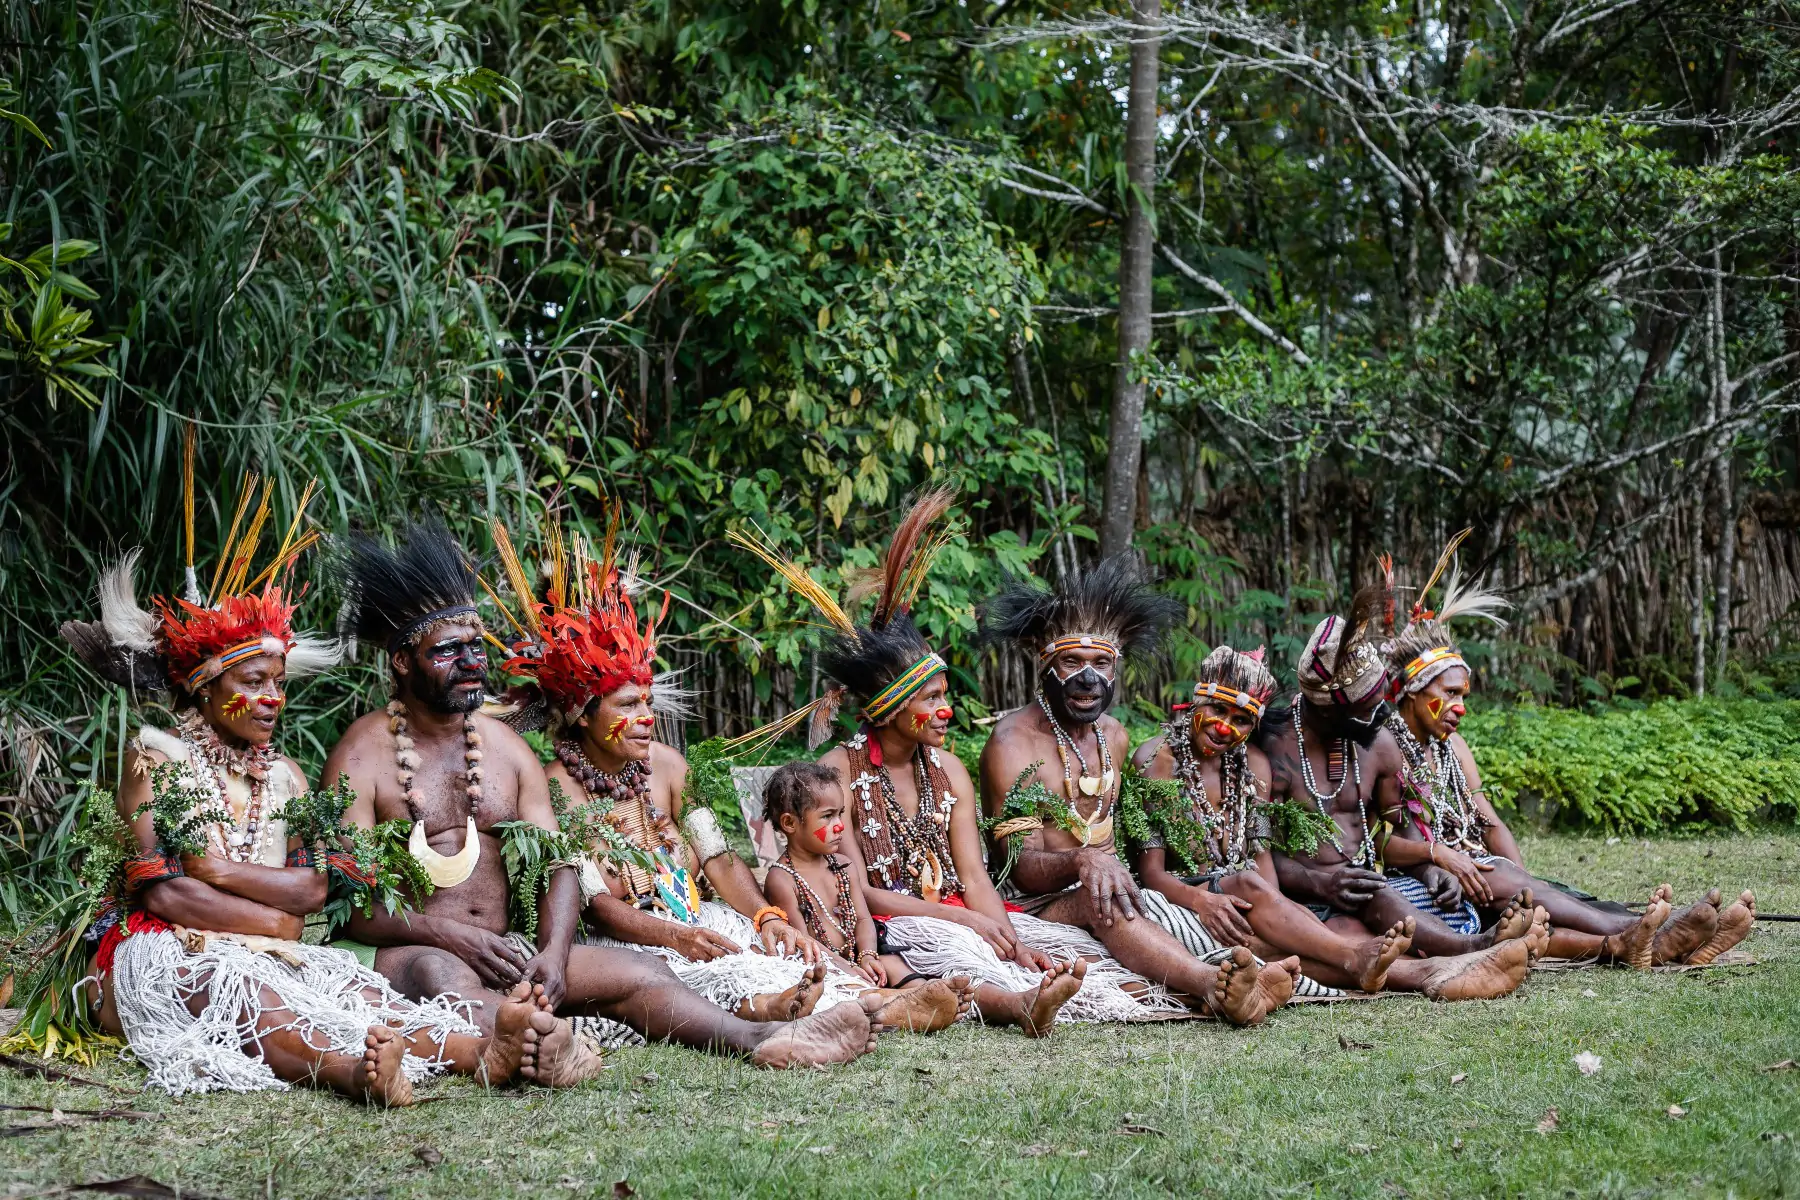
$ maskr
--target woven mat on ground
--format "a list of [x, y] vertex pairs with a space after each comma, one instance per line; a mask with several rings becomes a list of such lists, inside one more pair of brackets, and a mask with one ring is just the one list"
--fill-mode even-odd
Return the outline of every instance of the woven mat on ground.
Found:
[[[1759, 965], [1759, 960], [1749, 953], [1739, 949], [1733, 949], [1722, 954], [1710, 964], [1697, 965], [1693, 964], [1671, 963], [1656, 966], [1650, 969], [1658, 973], [1678, 973], [1695, 972], [1722, 967], [1743, 967]], [[1613, 964], [1600, 962], [1596, 959], [1583, 959], [1579, 960], [1542, 958], [1533, 967], [1534, 971], [1556, 972], [1573, 971], [1601, 968], [1611, 968]]]

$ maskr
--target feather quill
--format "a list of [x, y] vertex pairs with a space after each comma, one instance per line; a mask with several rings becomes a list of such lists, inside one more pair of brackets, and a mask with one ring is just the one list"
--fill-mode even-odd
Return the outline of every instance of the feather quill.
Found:
[[752, 532], [734, 529], [727, 532], [727, 541], [750, 552], [771, 567], [798, 593], [809, 602], [840, 632], [854, 635], [855, 624], [829, 591], [800, 566], [782, 557], [759, 530], [751, 525]]
[[134, 548], [101, 574], [98, 587], [102, 625], [113, 644], [136, 653], [149, 654], [156, 652], [159, 623], [155, 615], [140, 606], [135, 597], [135, 568], [142, 550]]

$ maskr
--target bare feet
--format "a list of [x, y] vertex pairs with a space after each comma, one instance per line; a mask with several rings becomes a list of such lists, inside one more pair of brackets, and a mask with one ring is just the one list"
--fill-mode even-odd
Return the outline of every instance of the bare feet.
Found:
[[768, 993], [747, 999], [738, 1015], [749, 1020], [763, 1022], [796, 1020], [812, 1013], [823, 991], [826, 969], [822, 962], [813, 964], [793, 987], [779, 993]]
[[1655, 934], [1668, 919], [1670, 908], [1668, 901], [1661, 899], [1653, 899], [1637, 925], [1620, 934], [1609, 935], [1604, 941], [1603, 958], [1641, 970], [1648, 970], [1652, 964]]
[[1718, 929], [1720, 917], [1716, 898], [1719, 894], [1716, 888], [1709, 896], [1674, 915], [1656, 932], [1653, 940], [1652, 963], [1659, 964], [1682, 959], [1708, 944]]
[[1416, 927], [1416, 919], [1409, 917], [1395, 924], [1379, 937], [1369, 939], [1358, 952], [1352, 968], [1357, 974], [1357, 987], [1364, 992], [1380, 992], [1386, 985], [1387, 973], [1394, 961], [1409, 952]]
[[1259, 965], [1246, 947], [1235, 947], [1230, 957], [1218, 965], [1218, 974], [1213, 990], [1212, 1005], [1217, 1014], [1234, 1025], [1259, 1025], [1270, 1012], [1286, 1004], [1293, 994], [1299, 959], [1292, 957]]
[[856, 1004], [839, 1004], [828, 1010], [776, 1028], [757, 1048], [751, 1058], [755, 1065], [775, 1069], [824, 1065], [851, 1061], [875, 1048], [875, 1029], [861, 1006]]
[[522, 1055], [523, 1041], [533, 1015], [540, 1011], [542, 987], [522, 981], [510, 991], [496, 1014], [494, 1035], [488, 1039], [478, 1072], [490, 1086], [511, 1082], [518, 1071]]
[[1048, 1037], [1052, 1031], [1056, 1014], [1079, 990], [1087, 970], [1087, 963], [1078, 959], [1071, 962], [1057, 962], [1046, 972], [1038, 987], [1024, 997], [1021, 1004], [1023, 1015], [1019, 1023], [1022, 1031], [1028, 1038]]
[[1535, 906], [1532, 911], [1532, 925], [1522, 940], [1527, 944], [1530, 961], [1534, 963], [1548, 952], [1553, 932], [1548, 912], [1543, 906]]
[[357, 1090], [367, 1102], [387, 1107], [404, 1107], [414, 1104], [413, 1088], [402, 1072], [405, 1042], [394, 1029], [379, 1025], [369, 1027], [365, 1040], [365, 1050], [357, 1066], [355, 1078]]
[[[1673, 890], [1671, 885], [1665, 882], [1654, 889], [1649, 898], [1649, 904], [1661, 900], [1673, 904]], [[1711, 901], [1716, 909], [1718, 901], [1715, 897]]]
[[1704, 965], [1712, 962], [1721, 954], [1742, 942], [1749, 933], [1755, 921], [1755, 901], [1752, 892], [1745, 890], [1732, 905], [1720, 912], [1716, 930], [1708, 942], [1690, 955], [1685, 962], [1695, 965]]
[[1508, 995], [1518, 987], [1529, 971], [1530, 955], [1528, 943], [1516, 937], [1485, 950], [1458, 956], [1425, 960], [1433, 967], [1419, 989], [1431, 999], [1445, 1001], [1500, 998]]
[[967, 975], [947, 979], [932, 979], [917, 987], [901, 989], [868, 1015], [873, 1024], [895, 1030], [918, 1033], [936, 1032], [954, 1023], [969, 1007], [973, 985]]
[[1497, 920], [1491, 932], [1491, 946], [1527, 936], [1531, 931], [1534, 920], [1533, 908], [1523, 901], [1529, 900], [1529, 893], [1522, 893], [1512, 900]]
[[585, 1039], [576, 1036], [571, 1023], [542, 1010], [533, 1013], [523, 1043], [519, 1074], [526, 1081], [553, 1088], [571, 1087], [596, 1077], [606, 1069], [604, 1062]]

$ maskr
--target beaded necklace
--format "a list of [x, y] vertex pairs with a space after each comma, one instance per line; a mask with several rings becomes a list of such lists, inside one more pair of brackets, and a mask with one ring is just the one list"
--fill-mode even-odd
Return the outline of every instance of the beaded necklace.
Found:
[[[1067, 809], [1071, 818], [1086, 828], [1078, 836], [1086, 847], [1105, 841], [1111, 830], [1110, 817], [1116, 798], [1116, 776], [1106, 737], [1095, 727], [1095, 733], [1102, 770], [1098, 779], [1088, 773], [1088, 766], [1079, 746], [1058, 722], [1043, 693], [1038, 692], [1037, 702], [1054, 734], [1063, 771]], [[1092, 816], [1082, 816], [1077, 807], [1077, 781], [1070, 769], [1071, 752], [1079, 766], [1079, 794], [1101, 797]]]
[[483, 742], [472, 713], [464, 715], [465, 794], [469, 808], [466, 820], [464, 844], [455, 855], [444, 856], [429, 846], [421, 813], [426, 796], [413, 784], [422, 759], [410, 734], [404, 704], [397, 699], [386, 706], [390, 730], [394, 738], [398, 780], [413, 823], [407, 847], [437, 888], [455, 887], [471, 876], [480, 858], [477, 818], [482, 796]]
[[[601, 772], [588, 760], [577, 741], [567, 738], [556, 744], [556, 755], [591, 800], [609, 799], [614, 803], [607, 819], [641, 850], [654, 854], [659, 848], [672, 851], [680, 847], [680, 839], [665, 832], [665, 816], [651, 798], [651, 768], [647, 760], [631, 760], [618, 772]], [[634, 898], [655, 896], [655, 880], [649, 871], [628, 862], [612, 864], [622, 873], [628, 889]]]
[[[1354, 782], [1362, 834], [1360, 845], [1351, 861], [1353, 865], [1374, 867], [1376, 860], [1375, 842], [1368, 817], [1360, 770], [1360, 756], [1350, 738], [1339, 738], [1336, 752], [1347, 758], [1351, 769], [1346, 777]], [[1301, 714], [1301, 702], [1296, 702], [1291, 709], [1291, 714], [1303, 785], [1309, 793], [1321, 815], [1330, 818], [1327, 804], [1336, 801], [1346, 780], [1341, 778], [1331, 793], [1322, 793], [1318, 788], [1305, 748]], [[1341, 852], [1346, 849], [1335, 831], [1332, 836], [1333, 843]]]
[[189, 748], [189, 761], [196, 766], [203, 785], [228, 813], [232, 808], [226, 784], [231, 774], [245, 778], [249, 795], [241, 817], [235, 817], [230, 830], [218, 823], [221, 841], [230, 860], [241, 863], [261, 861], [269, 839], [268, 823], [264, 820], [265, 793], [269, 773], [280, 757], [270, 742], [240, 750], [225, 744], [215, 729], [197, 712], [189, 712], [181, 721], [180, 736]]
[[1196, 710], [1190, 708], [1185, 721], [1178, 719], [1165, 726], [1165, 739], [1174, 761], [1176, 778], [1190, 804], [1193, 820], [1203, 828], [1214, 863], [1228, 873], [1240, 871], [1253, 864], [1254, 855], [1249, 846], [1250, 806], [1256, 783], [1248, 770], [1247, 748], [1236, 746], [1220, 757], [1221, 804], [1216, 808], [1210, 800], [1199, 755], [1193, 750], [1192, 737]]
[[[899, 803], [890, 774], [868, 734], [860, 732], [843, 745], [856, 773], [850, 782], [864, 809], [856, 828], [873, 885], [935, 901], [962, 893], [962, 886], [953, 861], [946, 833], [956, 801], [935, 749], [916, 744], [911, 760], [916, 776], [919, 799], [918, 812], [909, 816]], [[878, 785], [882, 797], [881, 812], [877, 814], [873, 792]]]
[[1432, 816], [1432, 833], [1435, 839], [1454, 849], [1472, 849], [1484, 854], [1488, 852], [1482, 835], [1487, 823], [1475, 806], [1461, 762], [1446, 739], [1422, 743], [1397, 712], [1387, 723], [1400, 746], [1408, 765], [1408, 781], [1430, 809]]
[[796, 884], [796, 896], [799, 913], [809, 933], [818, 940], [830, 944], [826, 929], [826, 921], [843, 937], [845, 956], [855, 962], [861, 956], [857, 937], [858, 917], [854, 902], [849, 863], [833, 855], [827, 855], [826, 864], [836, 879], [837, 893], [834, 904], [828, 906], [794, 865], [790, 853], [785, 852], [773, 867], [790, 875]]

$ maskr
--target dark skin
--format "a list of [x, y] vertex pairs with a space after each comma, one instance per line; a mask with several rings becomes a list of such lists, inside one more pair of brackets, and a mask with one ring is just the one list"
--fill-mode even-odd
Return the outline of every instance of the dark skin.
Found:
[[[1325, 809], [1338, 828], [1343, 849], [1324, 841], [1310, 858], [1277, 855], [1275, 861], [1282, 892], [1354, 915], [1334, 915], [1330, 923], [1343, 932], [1381, 932], [1408, 918], [1416, 918], [1413, 951], [1429, 956], [1460, 955], [1491, 946], [1491, 933], [1465, 935], [1454, 932], [1431, 910], [1417, 910], [1388, 886], [1380, 872], [1355, 865], [1349, 860], [1364, 840], [1363, 810], [1371, 817], [1401, 808], [1400, 773], [1404, 765], [1398, 745], [1386, 730], [1379, 731], [1370, 747], [1351, 746], [1360, 764], [1362, 783], [1360, 806], [1355, 779], [1348, 764], [1342, 788]], [[1308, 759], [1314, 780], [1327, 789], [1327, 760], [1331, 744], [1345, 732], [1344, 718], [1366, 719], [1378, 707], [1378, 694], [1352, 706], [1320, 706], [1298, 697]], [[1303, 781], [1296, 738], [1290, 721], [1264, 723], [1259, 746], [1270, 762], [1272, 800], [1290, 799], [1311, 808], [1315, 802]], [[1419, 855], [1410, 869], [1445, 910], [1460, 905], [1462, 893], [1456, 878]]]
[[[780, 1067], [846, 1061], [872, 1048], [871, 1026], [861, 1011], [787, 1023], [746, 1021], [725, 1012], [681, 984], [660, 959], [633, 951], [571, 944], [580, 919], [579, 887], [572, 870], [556, 871], [540, 904], [537, 954], [524, 957], [507, 940], [509, 885], [493, 825], [518, 818], [556, 829], [546, 776], [529, 746], [505, 724], [477, 715], [485, 746], [483, 796], [476, 825], [484, 846], [475, 872], [461, 884], [434, 892], [417, 911], [352, 919], [351, 936], [378, 946], [377, 967], [406, 996], [434, 996], [450, 992], [481, 1002], [472, 1019], [490, 1029], [507, 990], [523, 983], [540, 990], [541, 1002], [548, 1009], [609, 1017], [650, 1038], [748, 1055], [760, 1065]], [[390, 654], [390, 667], [422, 765], [413, 784], [427, 797], [419, 815], [434, 850], [447, 856], [461, 849], [468, 811], [464, 790], [463, 713], [485, 688], [481, 627], [470, 621], [446, 620], [425, 629], [415, 644]], [[348, 775], [359, 797], [349, 816], [365, 829], [380, 821], [412, 818], [398, 780], [394, 743], [385, 713], [372, 713], [355, 722], [328, 759], [327, 776]], [[565, 1025], [543, 1043], [546, 1052], [555, 1050], [554, 1037], [568, 1037]], [[520, 1072], [541, 1082], [559, 1082], [527, 1067]]]
[[[152, 885], [139, 899], [149, 913], [183, 928], [299, 941], [306, 916], [321, 909], [327, 898], [327, 876], [313, 869], [231, 861], [215, 829], [207, 854], [182, 856], [183, 875]], [[324, 1050], [290, 1027], [295, 1018], [273, 990], [264, 988], [255, 1033], [244, 1046], [284, 1081], [325, 1085], [351, 1096], [392, 1104], [411, 1103], [411, 1087], [398, 1070], [405, 1051], [447, 1059], [455, 1072], [473, 1071], [483, 1052], [482, 1039], [452, 1034], [440, 1044], [423, 1031], [406, 1038], [386, 1026], [370, 1027], [361, 1056]], [[197, 710], [225, 744], [241, 749], [270, 743], [285, 699], [285, 663], [280, 656], [262, 655], [232, 667], [191, 697]], [[159, 750], [127, 747], [117, 806], [142, 853], [158, 848], [148, 804], [151, 799], [150, 767], [169, 759]], [[102, 997], [101, 1022], [110, 1032], [120, 1033], [110, 987]], [[280, 759], [301, 791], [307, 779], [296, 762]], [[204, 989], [187, 1001], [197, 1016], [209, 1001]], [[234, 819], [243, 818], [236, 799], [231, 798]]]
[[[1292, 995], [1292, 961], [1260, 969], [1271, 978], [1260, 985], [1247, 953], [1235, 970], [1249, 989], [1240, 1004], [1237, 989], [1222, 988], [1220, 969], [1195, 957], [1164, 929], [1141, 915], [1137, 884], [1117, 854], [1111, 835], [1098, 844], [1085, 846], [1068, 830], [1048, 825], [1025, 836], [1012, 875], [1022, 890], [1037, 895], [1064, 893], [1038, 914], [1045, 920], [1088, 928], [1125, 967], [1182, 995], [1193, 1008], [1215, 1010], [1235, 1022], [1258, 1022]], [[1079, 817], [1093, 818], [1107, 797], [1067, 794], [1054, 730], [1041, 708], [1035, 702], [1012, 712], [999, 721], [980, 758], [983, 805], [990, 819], [1002, 814], [1006, 793], [1026, 771], [1057, 795], [1069, 799]], [[1070, 719], [1063, 727], [1093, 770], [1100, 771], [1100, 741], [1104, 738], [1117, 772], [1129, 758], [1129, 744], [1123, 725], [1103, 712], [1106, 696], [1078, 682], [1063, 695]], [[1080, 680], [1085, 666], [1110, 680], [1118, 668], [1113, 654], [1099, 647], [1077, 647], [1064, 650], [1047, 667], [1065, 680]], [[1290, 972], [1285, 988], [1273, 977]]]
[[[653, 739], [654, 720], [650, 686], [630, 683], [598, 699], [576, 723], [582, 755], [601, 773], [616, 774], [634, 760], [651, 763], [651, 801], [668, 816], [664, 827], [679, 838], [679, 822], [688, 767], [685, 758], [676, 750]], [[631, 944], [667, 947], [694, 961], [708, 961], [746, 949], [709, 930], [665, 920], [626, 901], [622, 881], [609, 872], [609, 893], [590, 900], [586, 916], [599, 931]], [[748, 866], [731, 850], [700, 864], [691, 846], [683, 839], [680, 844], [688, 870], [703, 872], [720, 899], [750, 919], [769, 903]], [[759, 931], [762, 951], [769, 954], [799, 953], [808, 963], [818, 961], [825, 953], [811, 937], [782, 919], [769, 919]], [[577, 804], [586, 802], [586, 793], [560, 761], [553, 761], [545, 770]]]
[[[1038, 972], [1052, 968], [1052, 959], [1020, 942], [996, 889], [988, 878], [983, 858], [974, 782], [960, 760], [943, 748], [951, 717], [938, 715], [949, 707], [947, 675], [940, 673], [932, 678], [873, 733], [892, 782], [897, 803], [909, 817], [917, 815], [920, 801], [917, 774], [907, 766], [922, 747], [937, 749], [940, 762], [959, 801], [951, 810], [948, 838], [954, 867], [963, 885], [964, 908], [932, 902], [869, 884], [867, 888], [869, 908], [876, 916], [920, 916], [960, 923], [978, 932], [1000, 958]], [[845, 783], [842, 799], [854, 823], [857, 813], [856, 794], [849, 790], [851, 775], [849, 755], [840, 746], [825, 754], [819, 761], [838, 770]], [[870, 879], [856, 838], [843, 838], [843, 852], [866, 883]]]

